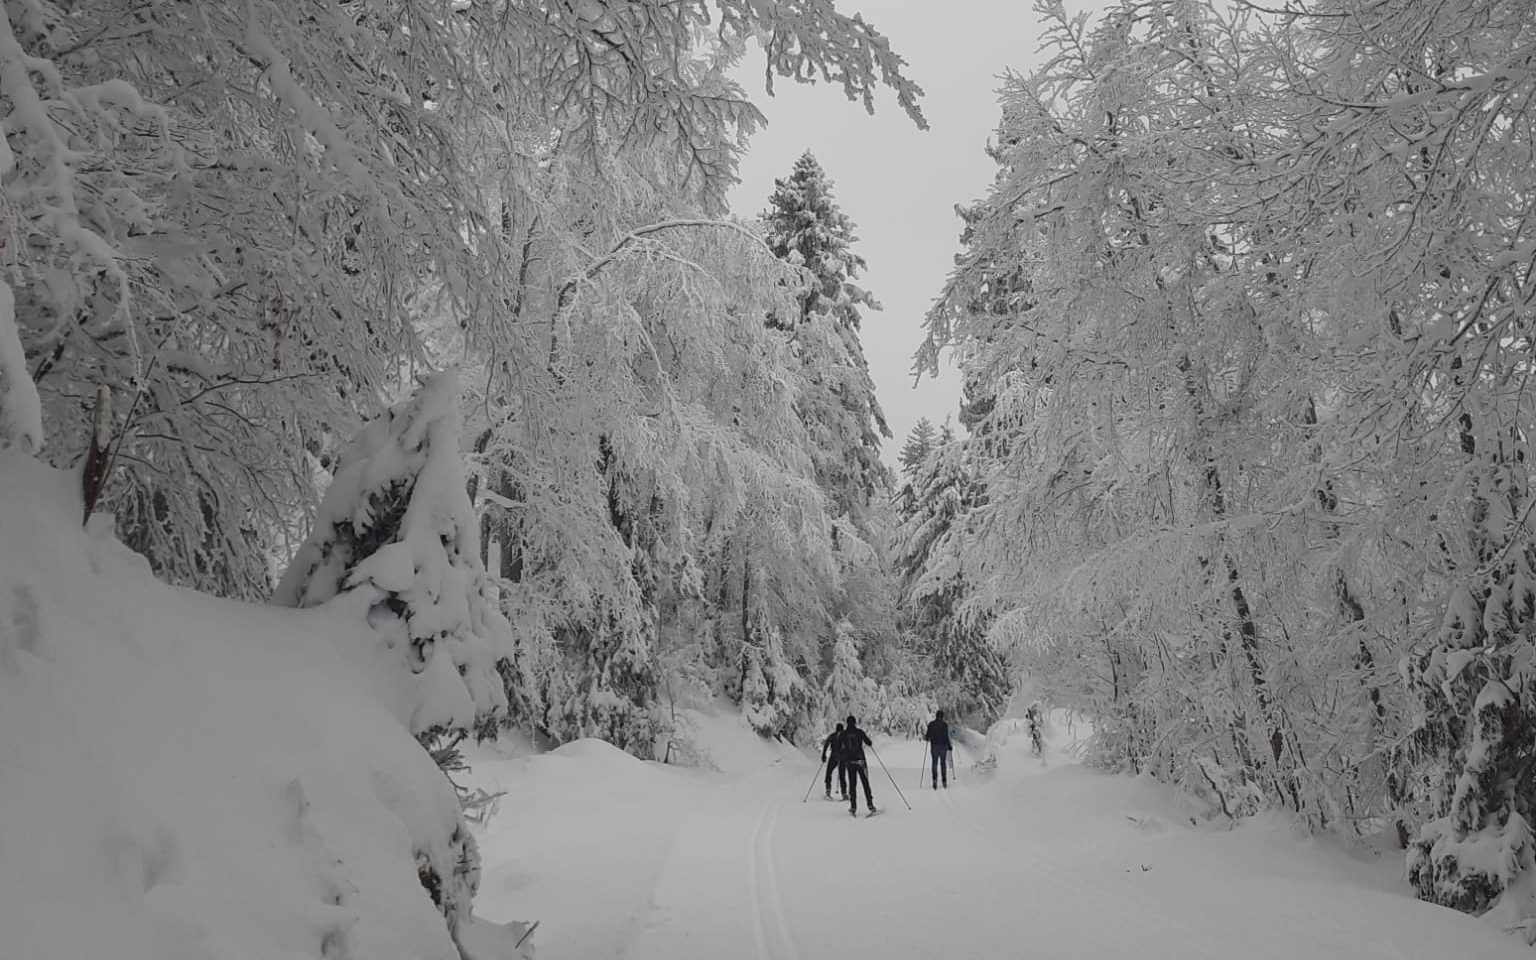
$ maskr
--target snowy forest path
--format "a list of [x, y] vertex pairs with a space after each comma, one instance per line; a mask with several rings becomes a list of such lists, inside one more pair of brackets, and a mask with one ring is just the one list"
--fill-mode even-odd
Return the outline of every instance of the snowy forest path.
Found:
[[[838, 957], [1002, 957], [1046, 947], [1048, 955], [1106, 959], [1145, 954], [1149, 941], [1166, 949], [1155, 957], [1269, 960], [1273, 955], [1218, 941], [1156, 914], [1021, 847], [1020, 839], [986, 826], [956, 795], [967, 791], [991, 800], [999, 793], [980, 781], [937, 791], [919, 789], [908, 812], [877, 765], [872, 783], [883, 817], [850, 819], [843, 803], [799, 799], [809, 767], [785, 763], [720, 788], [714, 802], [696, 812], [679, 832], [654, 890], [651, 913], [622, 955], [626, 960], [686, 960], [727, 956], [771, 960], [808, 960]], [[910, 784], [928, 774], [900, 760], [925, 757], [918, 744], [894, 741], [882, 753], [897, 784]], [[1104, 914], [1120, 914], [1134, 923], [1105, 925]], [[1013, 815], [1030, 819], [1034, 812], [1014, 806]]]
[[850, 818], [846, 804], [822, 800], [822, 773], [791, 750], [756, 768], [739, 765], [730, 778], [636, 762], [603, 745], [520, 762], [546, 782], [508, 779], [528, 819], [506, 817], [486, 863], [492, 917], [537, 916], [551, 933], [539, 952], [552, 960], [805, 960], [1057, 957], [1066, 960], [1272, 960], [1300, 956], [1329, 960], [1425, 960], [1529, 957], [1525, 947], [1464, 916], [1414, 901], [1404, 886], [1396, 852], [1345, 851], [1302, 837], [1280, 816], [1254, 818], [1238, 829], [1193, 824], [1183, 800], [1150, 779], [1110, 776], [1082, 767], [1069, 752], [1052, 753], [1048, 767], [1018, 742], [1001, 743], [995, 767], [960, 749], [960, 770], [947, 789], [931, 790], [923, 743], [880, 737], [877, 750], [913, 808], [908, 811], [877, 762], [870, 782], [882, 816]]

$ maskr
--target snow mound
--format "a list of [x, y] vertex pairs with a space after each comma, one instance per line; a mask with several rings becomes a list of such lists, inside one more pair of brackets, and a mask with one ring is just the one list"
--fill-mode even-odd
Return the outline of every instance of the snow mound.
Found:
[[[689, 737], [687, 755], [674, 747], [675, 764], [641, 760], [598, 739], [579, 739], [542, 754], [528, 755], [529, 743], [513, 736], [464, 748], [471, 770], [463, 776], [466, 785], [502, 795], [499, 813], [475, 828], [485, 870], [476, 911], [489, 918], [540, 917], [538, 934], [550, 956], [572, 960], [621, 956], [638, 923], [653, 909], [653, 890], [669, 864], [679, 834], [722, 809], [749, 809], [784, 776], [803, 789], [812, 765], [796, 747], [758, 737], [739, 711], [722, 702], [706, 702], [677, 711], [681, 732]], [[715, 955], [737, 956], [733, 949]]]
[[[341, 603], [310, 610], [288, 610], [224, 601], [160, 584], [98, 523], [82, 531], [77, 477], [0, 450], [0, 958], [157, 960], [367, 957], [371, 960], [508, 959], [525, 927], [482, 925], [450, 902], [441, 908], [423, 884], [432, 881], [445, 901], [455, 881], [472, 884], [479, 869], [451, 785], [338, 648], [365, 640], [365, 613]], [[466, 949], [456, 945], [446, 914], [453, 914]]]
[[593, 762], [613, 766], [639, 768], [644, 767], [644, 762], [605, 741], [594, 738], [582, 738], [563, 745], [551, 751], [551, 755], [583, 759]]
[[710, 703], [678, 710], [678, 728], [674, 740], [681, 754], [680, 762], [734, 777], [748, 776], [772, 764], [783, 762], [802, 764], [806, 763], [806, 754], [791, 744], [764, 738], [757, 733], [738, 709], [723, 699]]

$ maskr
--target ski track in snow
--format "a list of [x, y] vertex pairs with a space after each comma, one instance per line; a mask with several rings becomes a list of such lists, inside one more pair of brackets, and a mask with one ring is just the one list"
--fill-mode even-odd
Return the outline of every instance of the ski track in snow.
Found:
[[[759, 960], [801, 960], [790, 930], [779, 889], [773, 842], [783, 800], [778, 798], [764, 805], [757, 820], [748, 848], [749, 887], [754, 935]], [[764, 917], [765, 909], [771, 916], [779, 948], [771, 950], [768, 927]]]
[[749, 897], [754, 938], [758, 960], [773, 960], [768, 944], [763, 914], [759, 864], [760, 841], [773, 806], [763, 806], [747, 844], [747, 856]]

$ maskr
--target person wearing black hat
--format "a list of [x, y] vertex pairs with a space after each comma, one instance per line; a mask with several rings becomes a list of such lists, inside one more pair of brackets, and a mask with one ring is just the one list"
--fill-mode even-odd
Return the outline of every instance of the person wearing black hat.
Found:
[[857, 816], [857, 784], [861, 779], [867, 805], [867, 815], [871, 816], [878, 812], [874, 804], [863, 748], [867, 745], [872, 747], [872, 742], [864, 731], [856, 726], [856, 717], [849, 715], [841, 737], [842, 748], [842, 763], [845, 771], [847, 796], [850, 803], [850, 814]]

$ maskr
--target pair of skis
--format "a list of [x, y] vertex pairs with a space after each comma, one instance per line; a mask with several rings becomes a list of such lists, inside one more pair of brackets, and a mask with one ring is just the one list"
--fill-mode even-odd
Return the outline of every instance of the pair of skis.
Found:
[[[823, 798], [828, 801], [842, 803], [847, 802], [847, 798], [840, 798], [828, 795]], [[881, 812], [879, 808], [871, 808], [865, 814], [866, 818], [874, 816]], [[856, 809], [850, 807], [850, 816], [857, 816]]]

